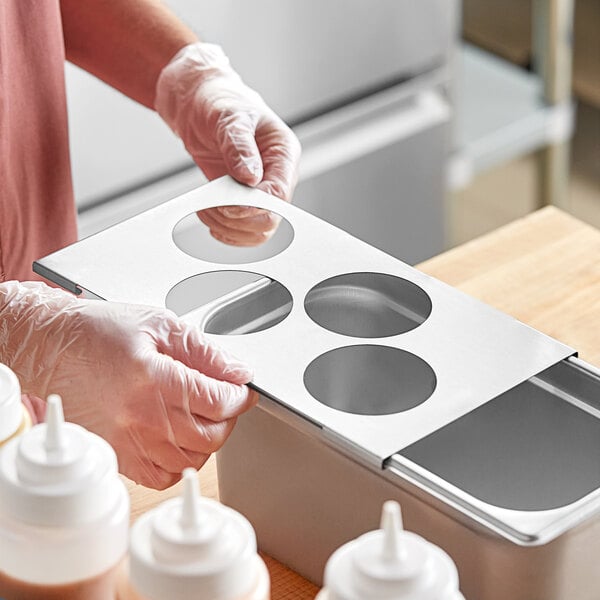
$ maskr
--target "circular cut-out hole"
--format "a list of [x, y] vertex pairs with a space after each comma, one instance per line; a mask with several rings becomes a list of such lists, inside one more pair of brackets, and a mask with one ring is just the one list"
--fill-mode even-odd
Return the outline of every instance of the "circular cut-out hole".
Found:
[[391, 275], [379, 273], [360, 272], [340, 275], [321, 282], [309, 291], [304, 302], [307, 314], [319, 325], [331, 331], [349, 336], [371, 338], [397, 335], [412, 330], [424, 322], [431, 313], [432, 305], [429, 296], [419, 287], [408, 280]]
[[165, 304], [178, 315], [197, 323], [205, 332], [219, 335], [246, 334], [265, 330], [281, 322], [292, 310], [292, 297], [288, 290], [280, 283], [262, 275], [243, 271], [216, 271], [193, 276], [174, 286], [168, 293]]
[[304, 373], [305, 386], [314, 398], [326, 405], [345, 412], [364, 415], [384, 415], [396, 413], [411, 409], [426, 401], [434, 392], [436, 385], [436, 377], [434, 371], [425, 361], [411, 353], [393, 347], [373, 345], [359, 345], [339, 348], [321, 355], [311, 362]]
[[[206, 209], [189, 214], [177, 223], [173, 231], [173, 240], [178, 248], [192, 257], [211, 262], [222, 264], [242, 264], [261, 261], [274, 256], [286, 249], [294, 238], [293, 228], [289, 222], [273, 212], [253, 207], [235, 206], [220, 206]], [[239, 216], [227, 216], [230, 210], [231, 214]]]

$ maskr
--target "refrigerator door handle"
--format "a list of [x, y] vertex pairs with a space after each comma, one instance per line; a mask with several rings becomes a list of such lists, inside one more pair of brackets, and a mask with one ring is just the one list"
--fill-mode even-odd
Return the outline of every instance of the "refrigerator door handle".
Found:
[[351, 118], [346, 121], [334, 112], [296, 127], [295, 132], [302, 144], [303, 150], [300, 168], [299, 181], [308, 180], [406, 138], [448, 120], [450, 116], [450, 106], [439, 91], [428, 90], [417, 93], [408, 101], [398, 102], [396, 106], [372, 107], [367, 103], [362, 107], [362, 115], [357, 119], [356, 111], [352, 111]]

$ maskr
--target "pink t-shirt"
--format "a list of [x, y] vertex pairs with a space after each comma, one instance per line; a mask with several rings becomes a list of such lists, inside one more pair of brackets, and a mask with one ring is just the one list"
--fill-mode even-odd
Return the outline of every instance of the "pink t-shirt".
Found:
[[77, 233], [69, 154], [64, 69], [65, 54], [59, 0], [0, 0], [0, 281], [13, 279], [24, 280], [40, 279], [31, 270], [32, 261], [75, 241]]

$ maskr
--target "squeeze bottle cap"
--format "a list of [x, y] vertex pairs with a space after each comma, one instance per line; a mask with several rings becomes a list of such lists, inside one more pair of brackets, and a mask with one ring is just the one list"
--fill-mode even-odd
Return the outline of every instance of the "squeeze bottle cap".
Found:
[[21, 391], [19, 382], [14, 372], [7, 366], [0, 363], [0, 442], [8, 439], [18, 430], [23, 418], [23, 410], [21, 402]]
[[215, 501], [200, 496], [196, 470], [190, 468], [183, 471], [183, 491], [181, 497], [168, 500], [139, 518], [133, 526], [130, 537], [130, 581], [138, 593], [149, 600], [227, 600], [241, 597], [250, 592], [255, 584], [257, 551], [254, 531], [247, 519], [235, 511]]
[[331, 600], [462, 600], [458, 587], [458, 575], [454, 563], [444, 551], [417, 535], [403, 530], [400, 507], [397, 502], [389, 501], [384, 503], [381, 522], [381, 529], [367, 533], [339, 548], [328, 561], [325, 572], [325, 584]]
[[47, 402], [46, 423], [37, 425], [19, 437], [8, 442], [0, 453], [0, 511], [16, 520], [35, 525], [69, 527], [98, 519], [113, 507], [122, 493], [122, 483], [117, 475], [118, 469], [115, 452], [109, 444], [98, 436], [73, 423], [65, 423], [60, 396], [50, 395]]

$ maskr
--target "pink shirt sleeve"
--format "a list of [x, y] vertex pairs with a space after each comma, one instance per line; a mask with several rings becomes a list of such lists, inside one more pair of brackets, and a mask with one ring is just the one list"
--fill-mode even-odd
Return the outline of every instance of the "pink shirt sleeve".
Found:
[[31, 270], [32, 261], [75, 241], [77, 237], [76, 218], [71, 178], [64, 73], [65, 56], [59, 0], [0, 0], [0, 281], [12, 279], [25, 280], [40, 279]]

